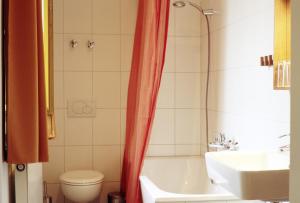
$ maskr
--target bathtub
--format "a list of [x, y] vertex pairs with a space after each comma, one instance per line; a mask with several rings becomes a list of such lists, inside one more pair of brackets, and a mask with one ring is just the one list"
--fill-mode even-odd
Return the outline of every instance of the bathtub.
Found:
[[[239, 201], [236, 197], [219, 186], [213, 185], [208, 178], [207, 175], [204, 158], [199, 157], [149, 157], [151, 158], [146, 158], [140, 179], [143, 199], [143, 203], [155, 203], [166, 202], [173, 203], [177, 202], [184, 203], [232, 203], [238, 203]], [[241, 201], [255, 203], [262, 201]]]

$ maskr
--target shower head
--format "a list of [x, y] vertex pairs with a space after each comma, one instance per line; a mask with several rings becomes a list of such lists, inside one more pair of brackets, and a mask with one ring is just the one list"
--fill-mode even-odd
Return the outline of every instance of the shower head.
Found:
[[175, 1], [173, 4], [174, 7], [178, 8], [182, 8], [186, 6], [188, 4], [193, 7], [200, 11], [203, 15], [207, 16], [209, 15], [213, 15], [217, 12], [215, 10], [211, 9], [204, 9], [199, 5], [190, 1], [186, 0], [182, 1], [178, 0], [180, 1]]
[[213, 15], [217, 13], [215, 10], [211, 9], [206, 9], [201, 11], [204, 13], [202, 14], [207, 15]]
[[181, 8], [186, 6], [186, 3], [183, 1], [175, 1], [173, 4], [173, 6], [177, 8]]

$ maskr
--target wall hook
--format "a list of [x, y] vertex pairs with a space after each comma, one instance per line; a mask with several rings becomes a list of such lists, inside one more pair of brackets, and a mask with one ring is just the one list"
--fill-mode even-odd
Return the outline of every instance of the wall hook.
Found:
[[77, 41], [73, 39], [73, 40], [70, 41], [70, 44], [72, 48], [74, 48], [78, 46], [78, 41]]
[[93, 49], [95, 46], [95, 42], [94, 41], [90, 41], [89, 39], [88, 44], [88, 48]]

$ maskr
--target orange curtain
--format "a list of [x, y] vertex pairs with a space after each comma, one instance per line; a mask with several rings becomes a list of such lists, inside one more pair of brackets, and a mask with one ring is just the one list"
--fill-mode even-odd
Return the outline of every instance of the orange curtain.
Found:
[[6, 47], [7, 90], [7, 125], [8, 163], [25, 163], [44, 162], [48, 161], [47, 127], [46, 116], [45, 79], [44, 71], [43, 48], [42, 13], [42, 4], [41, 0], [10, 0], [6, 2], [8, 9], [6, 18], [7, 38], [5, 39]]
[[141, 203], [142, 199], [141, 195], [139, 177], [143, 164], [145, 153], [147, 148], [155, 112], [156, 102], [161, 80], [165, 57], [166, 44], [168, 31], [169, 10], [170, 0], [140, 0], [139, 2], [137, 22], [136, 25], [135, 38], [128, 93], [127, 107], [126, 140], [122, 171], [121, 190], [125, 194], [126, 202], [131, 203]]

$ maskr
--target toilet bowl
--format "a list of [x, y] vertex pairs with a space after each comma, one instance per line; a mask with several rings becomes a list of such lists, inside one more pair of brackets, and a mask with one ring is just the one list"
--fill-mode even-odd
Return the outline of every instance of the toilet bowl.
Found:
[[103, 174], [97, 171], [87, 170], [77, 170], [75, 171], [70, 171], [63, 174], [60, 177], [61, 188], [63, 193], [66, 198], [74, 202], [88, 202], [92, 201], [98, 197], [100, 193], [102, 184], [104, 178]]

